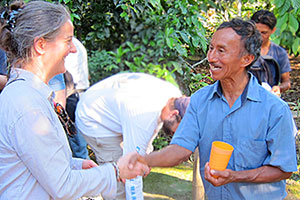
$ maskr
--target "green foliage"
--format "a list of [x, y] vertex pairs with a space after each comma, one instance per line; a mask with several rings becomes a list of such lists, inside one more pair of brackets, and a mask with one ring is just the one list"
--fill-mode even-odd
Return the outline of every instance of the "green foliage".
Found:
[[277, 29], [275, 33], [272, 37], [272, 40], [278, 44], [289, 50], [289, 53], [292, 54], [299, 55], [300, 51], [300, 31], [299, 27], [300, 15], [300, 2], [297, 0], [274, 0], [275, 7], [274, 9], [274, 13], [276, 16], [278, 21], [276, 25]]
[[[184, 79], [187, 84], [181, 84], [180, 87], [188, 96], [191, 92], [188, 86], [191, 80], [187, 80], [184, 76], [191, 73], [186, 60], [191, 56], [204, 57], [207, 47], [206, 30], [202, 25], [201, 21], [205, 20], [198, 10], [201, 4], [196, 1], [175, 0], [167, 1], [157, 1], [153, 0], [148, 2], [140, 0], [116, 0], [101, 2], [92, 1], [86, 6], [81, 6], [86, 9], [84, 14], [79, 15], [81, 18], [80, 23], [75, 21], [77, 37], [82, 37], [86, 46], [91, 51], [107, 51], [113, 59], [113, 64], [117, 66], [118, 70], [115, 67], [111, 74], [121, 71], [138, 71], [152, 74], [170, 81], [180, 83]], [[98, 60], [92, 56], [100, 56], [100, 54], [90, 53], [91, 60]], [[98, 74], [92, 74], [94, 80], [103, 78]], [[97, 71], [100, 73], [103, 67], [100, 63]], [[107, 74], [108, 70], [103, 72]], [[99, 13], [96, 15], [91, 13]], [[93, 65], [93, 72], [95, 67]]]
[[209, 81], [213, 81], [213, 79], [206, 74], [202, 73], [197, 73], [199, 74], [194, 74], [191, 78], [192, 81], [191, 82], [190, 86], [189, 86], [191, 91], [194, 92], [195, 92], [201, 88], [206, 86], [209, 85], [207, 80], [204, 79], [209, 79]]
[[99, 79], [103, 79], [109, 76], [113, 73], [117, 73], [119, 69], [118, 70], [118, 66], [115, 64], [115, 60], [114, 57], [110, 55], [110, 53], [104, 50], [102, 51], [92, 51], [89, 59], [88, 64], [90, 76], [90, 80], [91, 84], [93, 84], [99, 81]]
[[165, 134], [161, 133], [153, 140], [152, 146], [153, 144], [154, 150], [159, 150], [168, 145], [170, 141], [170, 138], [163, 136]]
[[[194, 90], [202, 86], [200, 83], [198, 87], [199, 75], [189, 68], [189, 66], [201, 59], [205, 58], [206, 54], [208, 41], [217, 26], [224, 21], [236, 17], [249, 18], [257, 9], [268, 9], [274, 12], [278, 18], [277, 30], [273, 37], [274, 41], [279, 44], [288, 49], [290, 53], [298, 54], [300, 50], [299, 11], [300, 4], [298, 0], [273, 0], [269, 2], [262, 0], [203, 0], [199, 1], [193, 0], [116, 0], [112, 1], [84, 0], [48, 0], [62, 3], [66, 5], [70, 8], [72, 18], [75, 28], [75, 34], [78, 39], [81, 40], [88, 50], [89, 56], [92, 60], [98, 60], [91, 57], [101, 55], [93, 53], [96, 51], [106, 51], [111, 57], [114, 66], [113, 70], [109, 72], [110, 67], [103, 71], [103, 75], [99, 75], [103, 66], [99, 65], [98, 74], [91, 74], [95, 80], [120, 71], [140, 71], [153, 74], [172, 81], [176, 80], [181, 89], [185, 94], [190, 95]], [[1, 1], [1, 4], [5, 4], [9, 0]], [[96, 65], [92, 67], [95, 69]]]

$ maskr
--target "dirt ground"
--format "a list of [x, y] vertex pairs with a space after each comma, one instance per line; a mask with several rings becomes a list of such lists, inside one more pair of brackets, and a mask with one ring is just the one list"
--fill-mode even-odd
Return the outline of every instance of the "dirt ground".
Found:
[[290, 90], [289, 90], [282, 94], [282, 99], [283, 99], [287, 102], [292, 102], [297, 103], [298, 98], [300, 100], [300, 79], [300, 56], [297, 57], [290, 57], [290, 60], [292, 71], [290, 72], [291, 86]]

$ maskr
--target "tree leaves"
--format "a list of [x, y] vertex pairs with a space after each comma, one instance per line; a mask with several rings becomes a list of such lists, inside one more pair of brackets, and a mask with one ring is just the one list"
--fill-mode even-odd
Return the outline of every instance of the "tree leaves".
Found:
[[295, 54], [298, 52], [300, 52], [300, 39], [298, 36], [294, 41], [292, 46], [292, 50], [294, 53]]
[[300, 1], [298, 0], [291, 0], [292, 4], [292, 5], [296, 10], [299, 9], [300, 9]]
[[293, 13], [289, 13], [289, 23], [288, 23], [290, 31], [294, 34], [295, 34], [299, 27], [299, 23], [294, 14]]

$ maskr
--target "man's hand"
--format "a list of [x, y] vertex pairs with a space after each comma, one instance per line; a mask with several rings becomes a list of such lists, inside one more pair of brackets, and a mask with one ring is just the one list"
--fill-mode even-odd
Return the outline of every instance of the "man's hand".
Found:
[[128, 153], [128, 154], [122, 157], [118, 160], [117, 164], [119, 168], [120, 174], [120, 178], [123, 179], [131, 179], [136, 177], [137, 176], [144, 176], [149, 174], [150, 172], [150, 168], [147, 166], [145, 161], [143, 157], [136, 152], [131, 152], [133, 153]]
[[209, 165], [208, 161], [205, 166], [205, 179], [213, 185], [215, 186], [219, 186], [224, 185], [233, 181], [233, 171], [229, 169], [227, 169], [223, 171], [211, 170], [209, 166]]
[[99, 166], [92, 160], [84, 160], [82, 164], [82, 169], [88, 169]]
[[281, 91], [279, 86], [273, 86], [271, 92], [278, 96], [279, 97], [280, 97]]

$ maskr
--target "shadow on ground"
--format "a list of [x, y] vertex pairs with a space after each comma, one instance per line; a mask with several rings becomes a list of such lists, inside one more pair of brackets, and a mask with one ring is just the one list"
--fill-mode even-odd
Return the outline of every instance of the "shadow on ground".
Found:
[[183, 200], [188, 200], [192, 199], [192, 182], [190, 181], [175, 177], [171, 175], [167, 175], [162, 173], [155, 172], [151, 172], [144, 180], [144, 187], [143, 191], [144, 191], [145, 200], [174, 200], [178, 199]]

